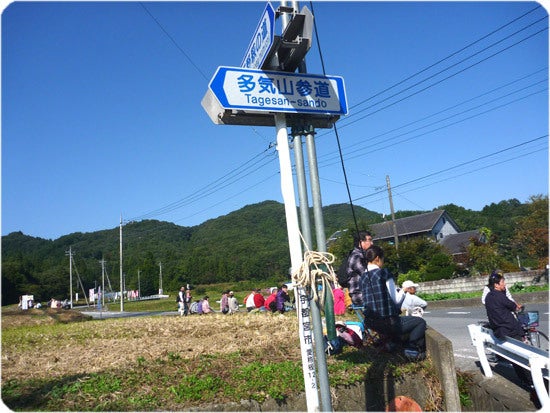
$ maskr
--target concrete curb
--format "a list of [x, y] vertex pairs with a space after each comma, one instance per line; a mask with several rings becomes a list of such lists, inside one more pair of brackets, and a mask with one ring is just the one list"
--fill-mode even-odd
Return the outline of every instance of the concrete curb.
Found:
[[434, 366], [438, 375], [443, 390], [444, 396], [445, 410], [449, 412], [454, 412], [461, 411], [461, 406], [458, 388], [453, 348], [451, 341], [432, 328], [428, 327], [426, 331], [426, 343], [427, 351], [433, 361]]

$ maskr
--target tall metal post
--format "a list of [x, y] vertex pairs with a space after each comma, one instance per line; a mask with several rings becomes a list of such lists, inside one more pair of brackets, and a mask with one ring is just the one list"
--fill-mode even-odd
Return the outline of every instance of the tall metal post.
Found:
[[306, 135], [306, 143], [309, 167], [310, 179], [313, 207], [317, 244], [317, 250], [321, 252], [326, 252], [326, 240], [324, 222], [322, 211], [322, 205], [321, 194], [315, 145], [314, 138], [315, 131], [313, 126], [309, 126], [309, 129]]
[[[313, 322], [314, 337], [316, 337], [315, 344], [316, 364], [318, 372], [322, 411], [332, 411], [332, 405], [328, 372], [324, 347], [324, 339], [323, 335], [321, 314], [319, 304], [311, 299], [310, 305]], [[322, 206], [320, 200], [320, 194], [317, 163], [313, 135], [314, 137], [314, 130], [312, 126], [307, 126], [306, 145], [308, 158], [312, 196], [315, 227], [316, 229], [317, 251], [326, 252], [326, 241], [324, 231], [324, 223], [322, 215]], [[336, 334], [334, 326], [327, 322], [327, 334], [329, 330], [334, 334], [328, 334], [329, 339], [336, 338], [331, 336]], [[299, 73], [307, 73], [305, 57], [299, 66]], [[327, 307], [333, 307], [332, 300], [332, 295], [330, 291], [325, 296], [325, 300], [328, 300]], [[299, 10], [299, 1], [292, 1], [292, 6], [295, 10]], [[309, 219], [309, 210], [308, 212], [308, 221]]]
[[163, 294], [162, 277], [162, 264], [163, 263], [159, 262], [159, 295], [161, 295]]
[[[277, 132], [277, 149], [279, 153], [282, 192], [285, 206], [292, 272], [298, 271], [303, 259], [297, 213], [288, 142], [286, 115], [277, 113], [274, 118]], [[305, 288], [300, 287], [294, 289], [297, 304], [301, 353], [308, 412], [314, 412], [319, 411], [319, 398], [316, 374], [313, 361], [314, 360], [311, 330], [306, 331], [305, 325], [310, 323], [310, 312], [307, 292]], [[281, 17], [283, 32], [289, 21], [288, 16], [284, 12]], [[274, 67], [278, 67], [278, 56], [274, 56], [276, 60]], [[281, 1], [281, 6], [286, 7], [286, 1]]]
[[101, 260], [102, 270], [102, 284], [101, 291], [102, 291], [100, 299], [101, 299], [101, 308], [103, 309], [105, 306], [105, 302], [104, 298], [105, 294], [105, 260], [103, 259]]
[[120, 266], [119, 270], [120, 272], [120, 311], [123, 312], [124, 310], [123, 288], [123, 270], [122, 237], [122, 215], [121, 213], [120, 220], [120, 226], [119, 235], [120, 243], [119, 248]]
[[72, 310], [73, 306], [73, 290], [72, 271], [72, 266], [73, 268], [72, 259], [72, 246], [70, 246], [68, 254], [70, 259], [70, 307]]
[[286, 217], [292, 270], [296, 270], [300, 267], [302, 260], [302, 252], [295, 198], [289, 147], [288, 142], [288, 135], [287, 131], [286, 118], [284, 114], [274, 114], [277, 132], [277, 149], [279, 153], [279, 157], [281, 178], [281, 186], [282, 194], [285, 206], [285, 213]]
[[296, 127], [292, 127], [292, 133], [294, 146], [296, 177], [298, 189], [301, 231], [305, 241], [307, 249], [313, 250], [313, 243], [311, 231], [307, 190], [307, 185], [305, 175], [304, 159], [301, 133]]
[[386, 175], [386, 179], [387, 187], [389, 198], [390, 208], [392, 220], [392, 224], [394, 236], [394, 240], [396, 251], [398, 251], [398, 234], [395, 222], [395, 218], [393, 202], [391, 188], [390, 179], [389, 175]]
[[140, 280], [140, 271], [138, 268], [138, 298], [141, 298]]
[[[292, 272], [296, 271], [300, 267], [302, 260], [302, 252], [293, 182], [285, 114], [274, 114], [277, 133], [277, 149], [279, 153], [279, 158], [281, 177], [281, 188], [284, 202]], [[319, 411], [319, 403], [315, 370], [310, 369], [311, 363], [310, 358], [313, 358], [313, 350], [311, 342], [311, 336], [306, 337], [304, 333], [304, 323], [309, 322], [307, 296], [304, 292], [302, 287], [294, 289], [295, 295], [298, 306], [298, 314], [302, 363], [306, 392], [306, 400], [309, 413]], [[305, 301], [301, 302], [303, 296]]]

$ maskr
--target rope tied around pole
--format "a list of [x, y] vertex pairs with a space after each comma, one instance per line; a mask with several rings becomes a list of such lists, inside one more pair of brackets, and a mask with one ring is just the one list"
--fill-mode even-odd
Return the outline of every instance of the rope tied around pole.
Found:
[[[292, 275], [292, 280], [294, 284], [305, 288], [309, 287], [313, 295], [313, 299], [323, 308], [324, 304], [324, 292], [326, 288], [332, 295], [332, 285], [337, 285], [337, 278], [332, 265], [335, 261], [335, 257], [332, 253], [307, 250], [304, 254], [304, 258], [300, 266]], [[317, 287], [319, 281], [321, 285], [320, 295]]]

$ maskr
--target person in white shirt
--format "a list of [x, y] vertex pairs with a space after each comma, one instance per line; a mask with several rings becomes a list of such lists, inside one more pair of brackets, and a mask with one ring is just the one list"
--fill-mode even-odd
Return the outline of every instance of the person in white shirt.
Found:
[[235, 296], [233, 291], [230, 291], [229, 294], [229, 314], [239, 311], [239, 305], [237, 300]]
[[405, 295], [401, 304], [401, 310], [405, 312], [406, 315], [422, 316], [425, 309], [427, 305], [427, 302], [416, 295], [416, 291], [419, 285], [409, 280], [403, 282], [401, 292]]

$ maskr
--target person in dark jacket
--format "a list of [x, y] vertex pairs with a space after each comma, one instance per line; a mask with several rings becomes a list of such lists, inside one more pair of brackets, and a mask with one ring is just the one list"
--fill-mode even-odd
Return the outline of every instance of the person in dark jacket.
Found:
[[285, 302], [290, 302], [290, 298], [288, 294], [288, 286], [284, 283], [279, 289], [277, 293], [276, 300], [276, 310], [280, 312], [281, 314], [285, 312]]
[[[490, 276], [488, 286], [490, 291], [485, 298], [485, 306], [490, 326], [497, 338], [503, 339], [508, 337], [523, 341], [523, 329], [520, 322], [518, 321], [513, 312], [517, 309], [516, 303], [508, 298], [506, 294], [506, 286], [504, 276], [494, 271]], [[533, 384], [531, 375], [521, 367], [512, 362], [512, 364], [517, 375], [523, 383], [533, 389]]]
[[523, 330], [521, 324], [513, 314], [518, 308], [517, 304], [509, 299], [506, 294], [506, 286], [504, 276], [498, 273], [493, 273], [489, 278], [489, 292], [485, 298], [485, 305], [488, 318], [491, 328], [494, 332], [496, 337], [502, 339], [507, 336], [515, 339], [522, 340], [523, 336]]
[[361, 282], [361, 278], [367, 267], [367, 263], [365, 257], [365, 251], [373, 245], [373, 239], [371, 233], [367, 231], [360, 231], [354, 235], [354, 248], [348, 257], [347, 269], [348, 279], [348, 288], [350, 297], [354, 306], [362, 306], [363, 304]]

